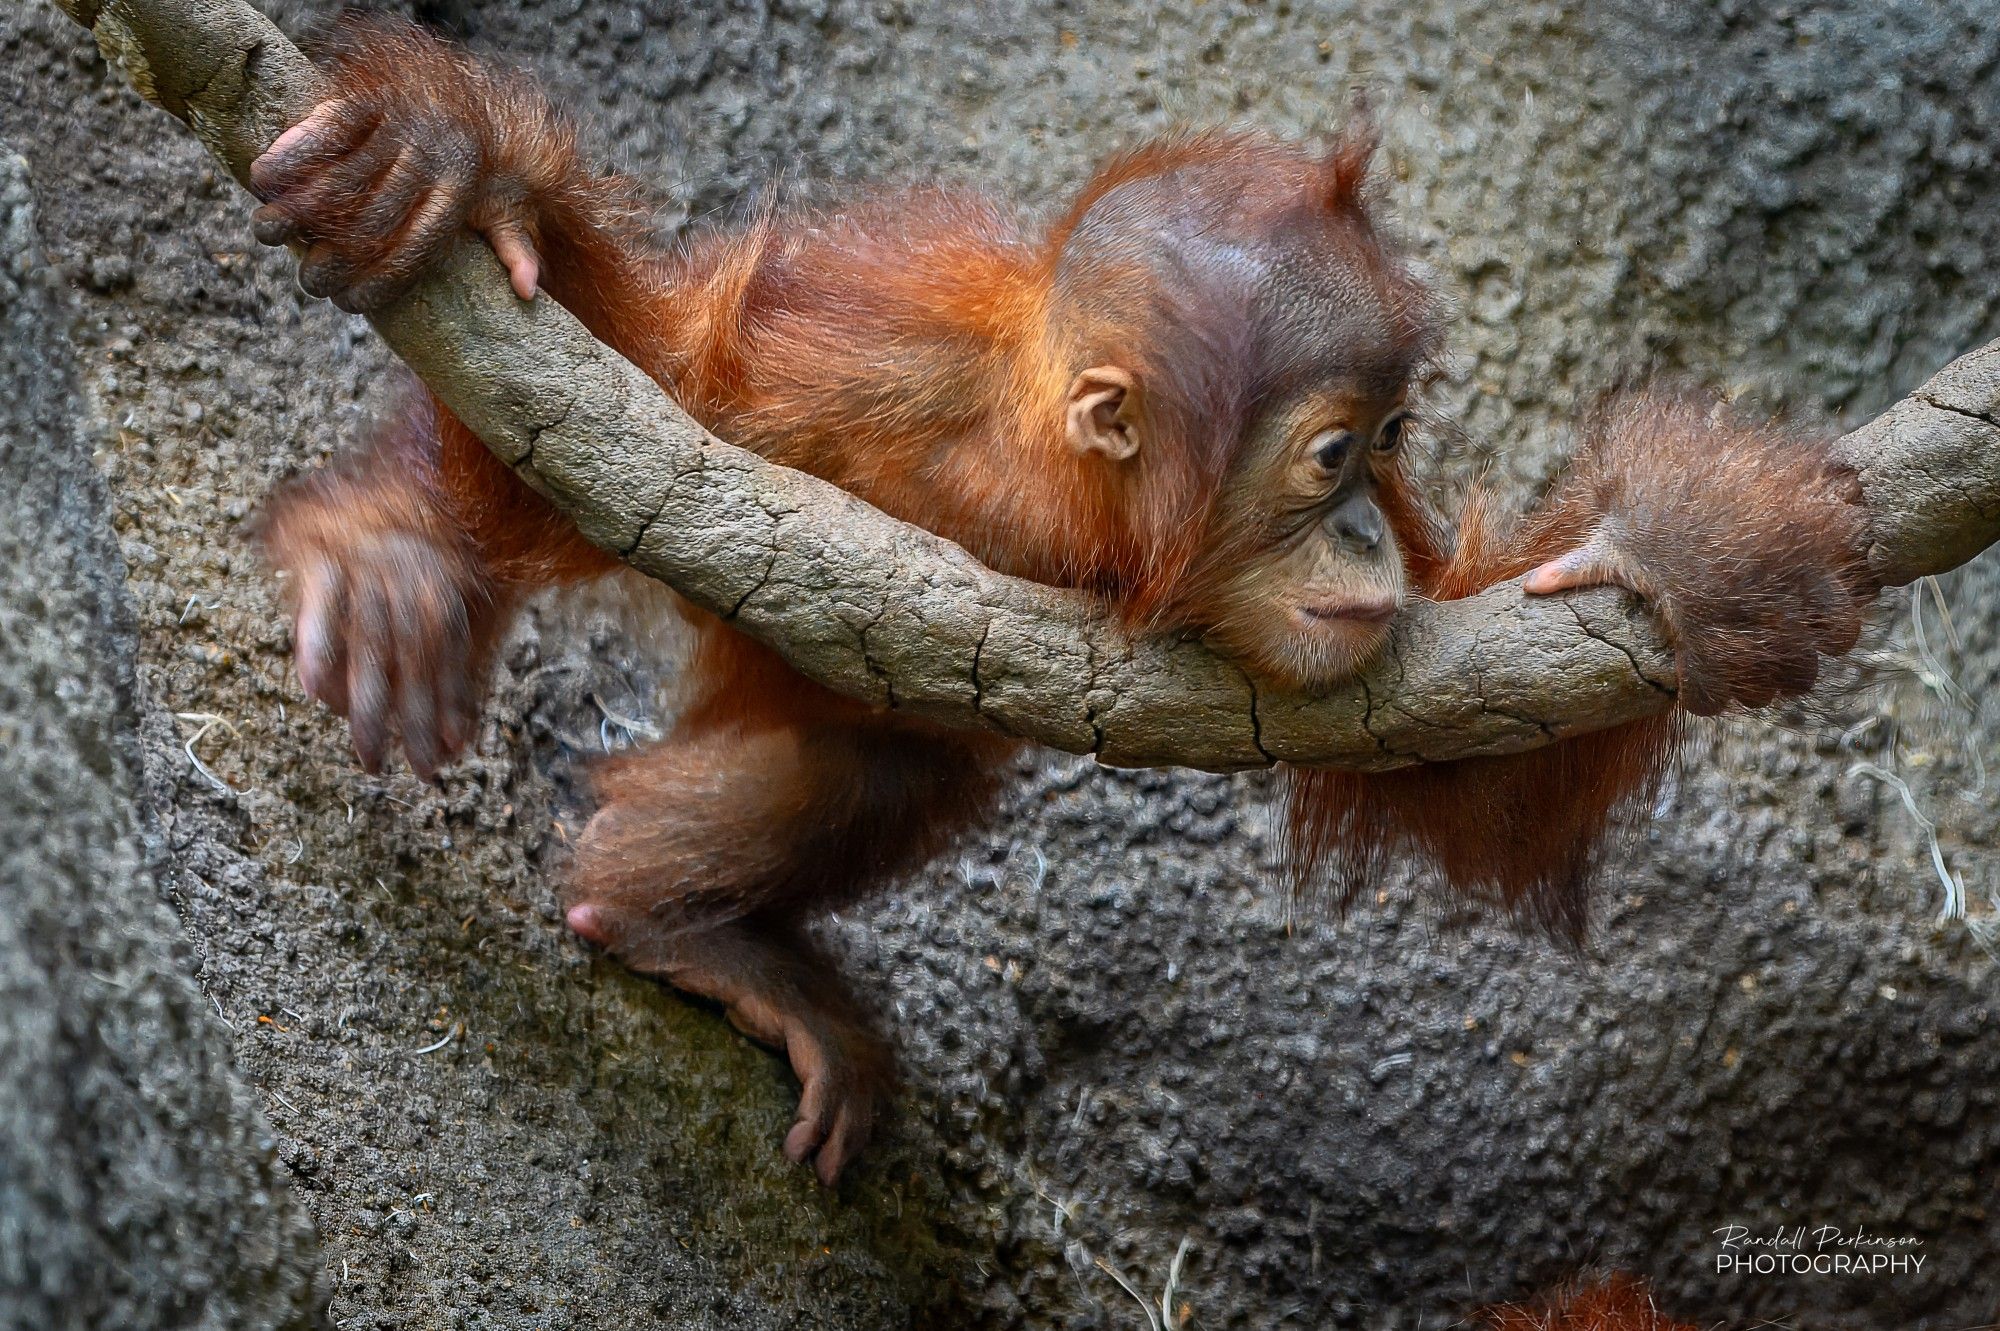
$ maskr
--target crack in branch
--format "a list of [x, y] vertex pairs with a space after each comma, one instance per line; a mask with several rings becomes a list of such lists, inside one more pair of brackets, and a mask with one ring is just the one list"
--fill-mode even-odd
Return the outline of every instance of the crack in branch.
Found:
[[214, 106], [204, 106], [208, 91], [229, 66], [227, 61], [218, 63], [199, 89], [191, 91], [187, 96], [191, 114], [197, 110], [214, 120], [234, 116], [260, 83], [254, 72], [255, 66], [269, 48], [269, 41], [262, 34], [253, 34], [237, 53], [233, 68], [238, 76], [234, 93], [226, 103]]
[[[225, 71], [230, 62], [226, 57], [217, 61], [209, 70], [198, 86], [177, 94], [177, 98], [182, 104], [184, 111], [174, 111], [169, 107], [170, 111], [184, 119], [188, 119], [197, 112], [205, 110], [200, 104], [204, 99], [208, 90]], [[157, 68], [150, 50], [145, 53], [150, 66]], [[239, 100], [242, 93], [239, 88]]]
[[970, 676], [973, 690], [973, 709], [976, 714], [984, 716], [984, 687], [980, 672], [983, 653], [992, 629], [992, 616], [990, 611], [984, 620], [980, 637], [975, 647], [971, 662]]
[[1091, 755], [1101, 757], [1105, 744], [1105, 734], [1095, 697], [1101, 685], [1100, 666], [1096, 641], [1088, 637], [1085, 641], [1087, 678], [1088, 682], [1085, 693], [1085, 719], [1093, 734], [1093, 741], [1090, 749]]
[[2000, 430], [2000, 419], [1988, 413], [1973, 410], [1941, 401], [1919, 390], [1911, 395], [1914, 399], [1939, 410], [1979, 421]]
[[1486, 641], [1486, 632], [1483, 627], [1475, 636], [1470, 651], [1473, 670], [1474, 695], [1481, 712], [1501, 717], [1516, 723], [1533, 727], [1540, 733], [1552, 739], [1556, 738], [1556, 732], [1550, 724], [1528, 714], [1517, 712], [1494, 701], [1486, 689], [1486, 671], [1480, 662]]
[[653, 527], [670, 507], [673, 494], [689, 477], [698, 475], [706, 469], [706, 463], [698, 458], [685, 469], [676, 472], [662, 489], [659, 502], [650, 515], [643, 519], [632, 542], [618, 553], [621, 559], [631, 563], [631, 558], [644, 544]]
[[1397, 756], [1385, 738], [1374, 727], [1376, 704], [1373, 689], [1365, 674], [1357, 676], [1357, 681], [1362, 689], [1364, 697], [1364, 713], [1362, 719], [1362, 727], [1384, 756]]
[[565, 400], [561, 413], [556, 419], [540, 424], [530, 424], [525, 452], [513, 464], [516, 468], [532, 471], [546, 481], [548, 478], [535, 463], [536, 450], [543, 435], [551, 430], [559, 429], [567, 423], [577, 407], [579, 399], [574, 393]]
[[743, 593], [727, 611], [719, 617], [726, 622], [734, 621], [740, 614], [746, 604], [767, 586], [773, 575], [779, 559], [779, 551], [774, 540], [769, 550], [768, 558], [755, 584]]
[[[1921, 465], [1921, 455], [1913, 452], [1900, 460], [1902, 465], [1922, 476], [1927, 480], [1957, 495], [1983, 520], [1993, 520], [1996, 511], [1984, 501], [1958, 477], [1939, 473]], [[2000, 420], [1990, 415], [1946, 404], [1919, 392], [1912, 395], [1913, 399], [1937, 410], [1982, 423], [1991, 428], [2000, 429]]]
[[1262, 738], [1259, 690], [1255, 679], [1246, 669], [1242, 674], [1249, 696], [1249, 715], [1251, 726], [1251, 736], [1253, 745], [1266, 764], [1274, 764], [1277, 760], [1264, 744]]
[[1581, 631], [1588, 637], [1620, 652], [1628, 661], [1635, 676], [1649, 687], [1668, 699], [1677, 698], [1677, 685], [1670, 687], [1656, 680], [1645, 672], [1636, 656], [1629, 648], [1598, 631], [1586, 620], [1579, 608], [1565, 597], [1561, 602], [1573, 617]]
[[1481, 701], [1483, 709], [1493, 714], [1517, 723], [1533, 727], [1541, 734], [1553, 740], [1558, 738], [1557, 732], [1550, 724], [1532, 716], [1514, 711], [1482, 699]]
[[885, 597], [874, 614], [866, 622], [858, 627], [857, 642], [865, 671], [882, 682], [885, 696], [884, 705], [891, 710], [898, 710], [899, 704], [892, 673], [875, 660], [869, 649], [868, 640], [869, 632], [887, 616], [891, 607], [889, 600]]

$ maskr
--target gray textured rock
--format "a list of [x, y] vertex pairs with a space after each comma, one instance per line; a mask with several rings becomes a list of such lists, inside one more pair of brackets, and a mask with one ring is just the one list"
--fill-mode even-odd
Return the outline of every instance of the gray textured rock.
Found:
[[[790, 1106], [784, 1076], [705, 1015], [592, 959], [562, 936], [554, 911], [574, 762], [623, 735], [601, 710], [658, 718], [652, 643], [601, 606], [541, 615], [512, 642], [480, 755], [436, 789], [354, 772], [338, 727], [298, 697], [272, 588], [245, 554], [239, 520], [276, 477], [327, 454], [380, 396], [386, 355], [357, 324], [297, 294], [282, 257], [257, 253], [228, 182], [203, 184], [200, 149], [121, 88], [52, 8], [0, 15], [0, 86], [47, 191], [50, 245], [85, 292], [81, 355], [104, 445], [137, 610], [149, 777], [205, 986], [227, 1012], [331, 1253], [335, 1315], [356, 1325], [615, 1326], [704, 1318], [713, 1290], [738, 1288], [796, 1326], [1140, 1326], [1137, 1308], [1093, 1262], [1102, 1255], [1156, 1295], [1183, 1235], [1193, 1239], [1179, 1289], [1204, 1326], [1429, 1326], [1595, 1259], [1647, 1272], [1685, 1320], [1947, 1329], [1994, 1316], [2000, 1012], [1993, 961], [1964, 924], [1939, 924], [1929, 847], [1888, 787], [1849, 768], [1864, 759], [1907, 779], [1984, 918], [2000, 824], [1991, 793], [1963, 797], [1995, 733], [1916, 681], [1819, 715], [1705, 731], [1697, 765], [1611, 867], [1591, 959], [1571, 959], [1502, 928], [1407, 906], [1401, 882], [1345, 925], [1292, 921], [1272, 898], [1260, 780], [1039, 765], [995, 833], [837, 930], [879, 1001], [903, 1016], [907, 1092], [893, 1134], [833, 1200], [780, 1167], [773, 1146]], [[2000, 103], [2000, 17], [1991, 3], [1667, 4], [817, 4], [778, 6], [436, 2], [424, 7], [488, 51], [535, 64], [663, 196], [669, 223], [735, 204], [775, 177], [829, 193], [862, 179], [951, 176], [1054, 200], [1109, 146], [1177, 119], [1244, 118], [1299, 131], [1337, 119], [1353, 79], [1369, 81], [1388, 120], [1395, 201], [1462, 311], [1435, 403], [1471, 437], [1445, 463], [1532, 484], [1576, 404], [1616, 374], [1653, 362], [1863, 420], [2000, 330], [1989, 274], [2000, 251], [1992, 108]], [[1809, 1220], [1919, 1235], [1929, 1261], [1917, 1278], [1748, 1280], [1714, 1274], [1712, 1228]], [[1961, 651], [1929, 609], [1931, 653], [1976, 697], [2000, 687], [1992, 557], [1946, 580]], [[228, 714], [196, 747], [230, 793], [190, 770], [172, 712]], [[1904, 610], [1884, 651], [1916, 660]]]
[[0, 143], [0, 475], [0, 700], [0, 1010], [0, 1328], [269, 1328], [319, 1325], [318, 1256], [307, 1219], [284, 1185], [273, 1138], [250, 1088], [231, 1065], [227, 1035], [189, 976], [190, 953], [145, 861], [133, 802], [136, 731], [131, 695], [133, 634], [101, 480], [92, 472], [64, 327], [71, 315], [40, 247], [25, 162]]

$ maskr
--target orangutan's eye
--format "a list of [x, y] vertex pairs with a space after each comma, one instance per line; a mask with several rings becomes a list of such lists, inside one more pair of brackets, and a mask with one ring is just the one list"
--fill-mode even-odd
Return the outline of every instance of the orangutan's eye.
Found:
[[1310, 447], [1312, 458], [1321, 469], [1331, 475], [1336, 475], [1342, 470], [1355, 437], [1345, 429], [1326, 432], [1315, 438]]
[[1374, 445], [1376, 452], [1385, 454], [1394, 453], [1402, 445], [1408, 417], [1407, 413], [1399, 412], [1383, 422]]

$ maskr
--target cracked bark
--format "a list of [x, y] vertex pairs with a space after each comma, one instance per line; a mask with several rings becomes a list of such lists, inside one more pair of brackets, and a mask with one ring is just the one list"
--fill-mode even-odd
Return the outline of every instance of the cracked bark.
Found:
[[[517, 302], [491, 253], [469, 242], [374, 323], [380, 334], [484, 441], [603, 548], [773, 647], [800, 672], [840, 691], [951, 725], [984, 727], [1118, 765], [1243, 769], [1287, 761], [1366, 770], [1521, 749], [1658, 712], [1672, 705], [1673, 656], [1634, 600], [1607, 589], [1532, 600], [1508, 584], [1462, 601], [1413, 607], [1398, 626], [1390, 652], [1360, 679], [1319, 697], [1251, 685], [1236, 664], [1184, 636], [1132, 637], [1087, 597], [994, 574], [951, 543], [894, 520], [835, 488], [714, 439], [639, 372], [549, 300]], [[2000, 536], [2000, 342], [1952, 362], [1917, 393], [1839, 443], [1859, 473], [1871, 521], [1870, 563], [1890, 586], [1961, 565]], [[258, 11], [237, 0], [57, 0], [148, 98], [181, 117], [240, 182], [256, 152], [312, 106], [321, 83], [309, 63]]]

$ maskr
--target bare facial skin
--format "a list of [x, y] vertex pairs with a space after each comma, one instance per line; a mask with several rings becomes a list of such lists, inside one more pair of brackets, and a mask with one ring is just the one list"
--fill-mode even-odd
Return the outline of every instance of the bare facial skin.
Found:
[[1255, 508], [1226, 514], [1224, 520], [1246, 533], [1263, 554], [1224, 574], [1214, 597], [1212, 636], [1263, 673], [1300, 686], [1323, 687], [1349, 677], [1381, 649], [1408, 593], [1402, 550], [1380, 501], [1382, 489], [1397, 466], [1408, 418], [1402, 399], [1336, 390], [1308, 395], [1268, 415], [1251, 447], [1252, 464], [1238, 488], [1254, 497]]

